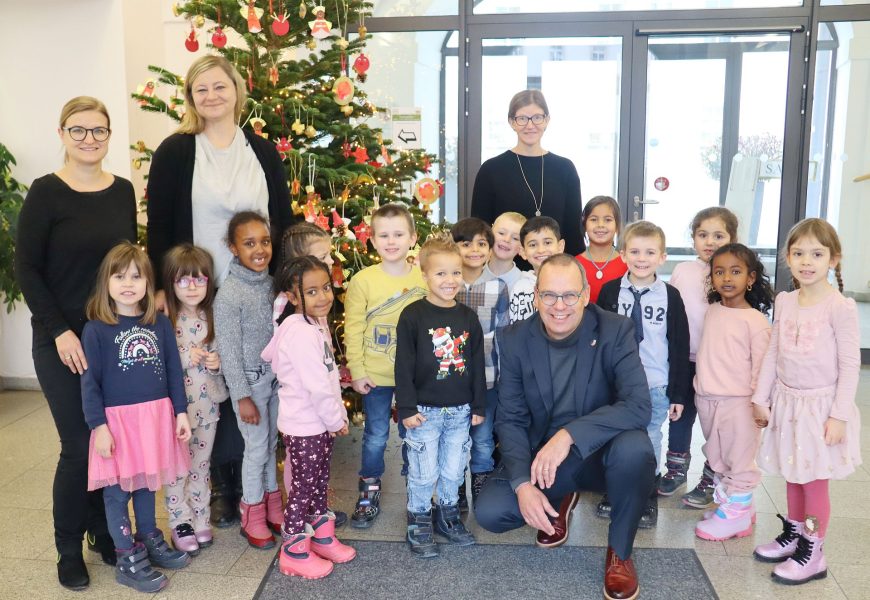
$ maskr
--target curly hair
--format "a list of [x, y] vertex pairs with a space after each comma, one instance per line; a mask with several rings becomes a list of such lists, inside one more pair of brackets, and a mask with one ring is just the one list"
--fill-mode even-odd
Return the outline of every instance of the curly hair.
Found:
[[[331, 274], [327, 264], [312, 256], [306, 255], [291, 258], [280, 266], [274, 277], [275, 289], [280, 292], [293, 292], [300, 300], [301, 312], [306, 321], [310, 323], [305, 306], [305, 296], [303, 292], [303, 278], [305, 273], [312, 271], [321, 270], [331, 279]], [[283, 311], [276, 321], [280, 325], [289, 316], [296, 312], [296, 308], [292, 303], [288, 302]]]
[[[747, 287], [744, 296], [751, 307], [767, 315], [773, 305], [774, 293], [769, 277], [765, 271], [764, 266], [756, 253], [745, 245], [737, 243], [732, 243], [719, 247], [710, 258], [710, 279], [712, 283], [712, 270], [716, 258], [725, 254], [732, 254], [746, 265], [749, 273], [755, 273], [756, 279], [754, 283]], [[709, 303], [713, 304], [722, 300], [720, 293], [712, 288], [712, 284], [707, 297]]]

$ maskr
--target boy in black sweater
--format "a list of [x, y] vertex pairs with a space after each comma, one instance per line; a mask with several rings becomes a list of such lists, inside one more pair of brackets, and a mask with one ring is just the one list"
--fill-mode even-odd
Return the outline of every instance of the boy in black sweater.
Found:
[[[464, 305], [456, 302], [455, 297], [463, 283], [462, 262], [458, 246], [449, 239], [429, 239], [422, 247], [419, 256], [423, 277], [429, 287], [427, 296], [407, 306], [400, 315], [397, 327], [397, 352], [395, 364], [396, 399], [399, 415], [407, 431], [404, 442], [408, 452], [408, 519], [407, 540], [413, 554], [422, 557], [439, 556], [432, 529], [451, 544], [462, 546], [472, 545], [476, 541], [460, 519], [457, 491], [464, 478], [464, 469], [469, 459], [471, 442], [469, 433], [470, 425], [480, 425], [485, 420], [486, 394], [482, 329], [476, 313]], [[437, 483], [438, 504], [432, 512], [432, 493]]]

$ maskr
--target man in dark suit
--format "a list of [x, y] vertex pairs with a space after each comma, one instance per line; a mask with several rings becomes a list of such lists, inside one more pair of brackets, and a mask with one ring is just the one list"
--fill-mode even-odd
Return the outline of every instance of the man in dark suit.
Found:
[[540, 268], [535, 295], [537, 314], [508, 328], [500, 340], [500, 368], [499, 401], [495, 424], [503, 460], [481, 491], [474, 510], [479, 525], [492, 532], [505, 532], [527, 524], [539, 530], [537, 544], [543, 547], [559, 546], [567, 539], [570, 514], [576, 504], [578, 489], [607, 492], [612, 504], [603, 594], [609, 600], [635, 599], [639, 592], [636, 572], [630, 558], [638, 522], [654, 482], [656, 461], [646, 430], [651, 417], [651, 403], [631, 320], [588, 305], [589, 289], [583, 269], [572, 256], [564, 254], [549, 257]]

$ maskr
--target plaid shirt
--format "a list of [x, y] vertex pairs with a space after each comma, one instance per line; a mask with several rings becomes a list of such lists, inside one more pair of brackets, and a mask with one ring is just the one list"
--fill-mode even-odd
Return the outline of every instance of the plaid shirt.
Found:
[[501, 279], [493, 279], [483, 282], [477, 282], [471, 285], [465, 284], [456, 296], [456, 300], [464, 304], [476, 312], [484, 334], [485, 375], [487, 389], [493, 388], [498, 378], [498, 349], [497, 336], [509, 323], [508, 313], [509, 301], [506, 284]]

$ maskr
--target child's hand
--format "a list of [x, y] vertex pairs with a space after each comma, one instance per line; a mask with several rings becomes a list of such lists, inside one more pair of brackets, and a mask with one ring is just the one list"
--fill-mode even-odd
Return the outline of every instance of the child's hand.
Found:
[[836, 445], [843, 441], [845, 436], [846, 422], [835, 418], [830, 417], [826, 420], [824, 431], [825, 443], [830, 446]]
[[211, 352], [207, 352], [204, 357], [204, 365], [209, 371], [216, 372], [220, 371], [221, 363], [219, 355], [215, 350]]
[[101, 457], [106, 458], [111, 458], [115, 447], [113, 437], [107, 425], [104, 424], [97, 427], [94, 431], [95, 435], [94, 440], [94, 448]]
[[331, 437], [343, 436], [348, 435], [349, 431], [349, 429], [347, 423], [345, 423], [343, 427], [339, 430], [334, 432], [330, 432]]
[[168, 310], [169, 312], [168, 306], [166, 302], [165, 290], [157, 290], [155, 293], [155, 306], [157, 310], [163, 312], [164, 315], [168, 317], [169, 315]]
[[681, 416], [684, 409], [684, 405], [680, 404], [671, 404], [669, 409], [669, 413], [668, 417], [670, 421], [674, 421], [679, 420]]
[[403, 425], [408, 429], [413, 429], [420, 426], [426, 421], [425, 417], [422, 414], [418, 413], [413, 416], [403, 419]]
[[202, 348], [198, 347], [191, 347], [189, 353], [190, 361], [193, 366], [199, 366], [202, 362], [208, 355], [208, 351]]
[[471, 424], [472, 426], [476, 426], [482, 424], [485, 420], [485, 416], [477, 415], [472, 415], [471, 420]]
[[176, 429], [175, 431], [177, 439], [183, 442], [187, 442], [190, 440], [192, 433], [187, 413], [183, 412], [176, 415]]
[[759, 428], [763, 428], [767, 427], [770, 417], [770, 408], [757, 404], [753, 403], [753, 418], [757, 427]]
[[376, 387], [375, 383], [368, 377], [364, 377], [352, 381], [352, 386], [354, 390], [363, 395], [367, 394]]
[[250, 397], [243, 397], [238, 402], [238, 416], [244, 423], [257, 426], [260, 420], [259, 412], [256, 406]]

